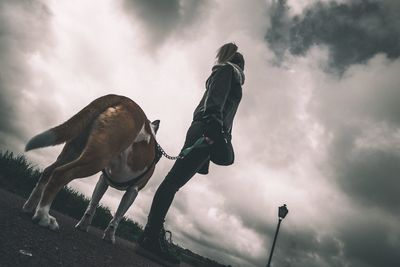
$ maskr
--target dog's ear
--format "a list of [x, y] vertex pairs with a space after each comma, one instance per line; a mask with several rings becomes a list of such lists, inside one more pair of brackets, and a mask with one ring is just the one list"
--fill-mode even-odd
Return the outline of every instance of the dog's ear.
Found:
[[152, 122], [151, 121], [151, 126], [153, 129], [155, 134], [156, 132], [157, 134], [158, 128], [159, 130], [160, 120], [156, 120]]

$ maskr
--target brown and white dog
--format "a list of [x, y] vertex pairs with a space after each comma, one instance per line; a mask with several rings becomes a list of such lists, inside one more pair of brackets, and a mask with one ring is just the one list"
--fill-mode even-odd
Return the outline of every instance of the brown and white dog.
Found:
[[114, 216], [104, 233], [103, 239], [115, 243], [115, 232], [118, 224], [135, 199], [138, 193], [146, 184], [154, 171], [157, 158], [155, 134], [159, 126], [159, 121], [150, 122], [141, 108], [133, 101], [127, 97], [115, 95], [106, 95], [95, 100], [63, 124], [48, 130], [32, 138], [26, 146], [26, 151], [37, 148], [55, 145], [66, 142], [65, 146], [55, 162], [45, 169], [37, 184], [23, 207], [23, 212], [34, 213], [32, 220], [42, 226], [56, 231], [59, 227], [55, 218], [49, 214], [50, 207], [57, 193], [73, 179], [87, 177], [103, 171], [94, 191], [89, 205], [84, 215], [76, 227], [81, 230], [87, 231], [99, 201], [107, 189], [109, 185], [126, 191]]

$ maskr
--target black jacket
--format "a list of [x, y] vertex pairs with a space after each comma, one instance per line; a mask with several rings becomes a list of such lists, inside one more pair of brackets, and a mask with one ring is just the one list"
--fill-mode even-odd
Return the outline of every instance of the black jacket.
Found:
[[233, 120], [242, 97], [242, 88], [239, 80], [236, 76], [232, 65], [228, 64], [223, 65], [217, 65], [213, 67], [210, 77], [206, 80], [206, 90], [199, 104], [195, 110], [193, 116], [193, 121], [205, 121], [211, 119], [216, 120], [221, 126], [225, 132], [231, 134], [232, 130]]
[[[212, 158], [220, 157], [229, 158], [233, 161], [229, 164], [233, 163], [234, 155], [233, 148], [231, 144], [233, 121], [240, 102], [242, 97], [242, 89], [240, 80], [232, 65], [229, 64], [217, 65], [213, 67], [212, 72], [206, 83], [206, 90], [200, 102], [196, 108], [193, 115], [193, 122], [202, 122], [202, 125], [201, 129], [206, 129], [210, 120], [216, 122], [224, 133], [224, 137], [228, 144], [215, 143], [211, 149], [211, 159], [213, 162], [219, 164]], [[198, 172], [204, 174], [208, 173], [208, 169], [209, 161]], [[230, 165], [228, 164], [221, 164], [224, 165]]]

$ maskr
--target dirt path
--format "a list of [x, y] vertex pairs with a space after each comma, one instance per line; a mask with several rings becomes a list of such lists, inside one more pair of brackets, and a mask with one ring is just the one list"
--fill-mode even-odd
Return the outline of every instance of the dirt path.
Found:
[[[55, 232], [39, 227], [31, 222], [31, 217], [20, 212], [24, 199], [7, 191], [0, 189], [0, 267], [31, 266], [51, 267], [54, 266], [82, 266], [87, 267], [94, 266], [98, 267], [105, 266], [132, 266], [155, 267], [161, 266], [142, 257], [133, 252], [136, 245], [132, 243], [117, 237], [116, 244], [112, 245], [101, 240], [102, 233], [99, 229], [90, 228], [89, 233], [85, 233], [75, 230], [74, 226], [78, 221], [52, 210], [51, 212], [58, 220], [60, 227], [60, 232]], [[183, 262], [180, 267], [191, 267]]]

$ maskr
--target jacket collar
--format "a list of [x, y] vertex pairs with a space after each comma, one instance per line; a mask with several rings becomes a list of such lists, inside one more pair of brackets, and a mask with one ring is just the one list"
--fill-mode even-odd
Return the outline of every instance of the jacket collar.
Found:
[[233, 68], [235, 77], [240, 84], [243, 85], [245, 80], [245, 76], [243, 70], [236, 64], [229, 62], [222, 64], [217, 64], [213, 66], [212, 70], [213, 72], [220, 68], [221, 67], [228, 64], [232, 66]]

